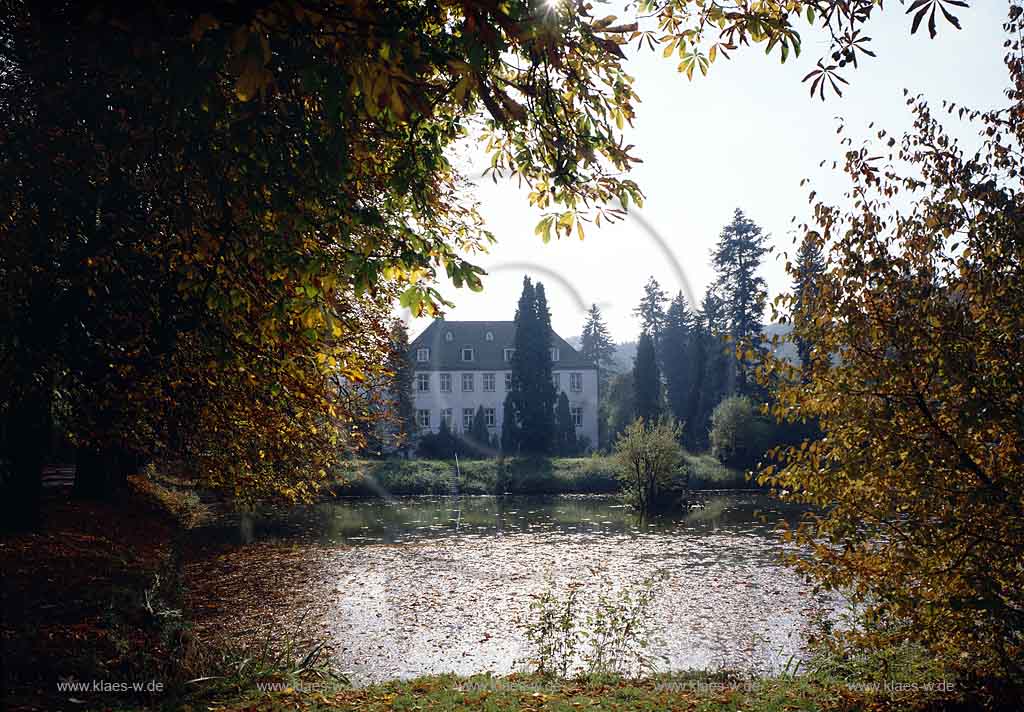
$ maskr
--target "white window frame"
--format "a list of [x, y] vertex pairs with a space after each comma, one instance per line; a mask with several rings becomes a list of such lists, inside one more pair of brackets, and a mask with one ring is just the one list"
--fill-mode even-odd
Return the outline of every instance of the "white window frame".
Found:
[[560, 390], [561, 386], [560, 385], [560, 379], [561, 373], [552, 373], [552, 384], [557, 394]]
[[429, 430], [431, 426], [430, 421], [430, 417], [431, 411], [428, 409], [417, 409], [416, 414], [416, 420], [417, 424], [421, 430]]
[[[475, 388], [475, 373], [463, 373], [461, 376], [461, 387], [462, 392], [474, 392]], [[469, 384], [469, 388], [466, 387], [467, 383]]]
[[489, 342], [493, 342], [494, 338], [494, 335], [492, 331], [487, 331], [485, 335], [485, 341]]
[[452, 408], [443, 408], [440, 412], [440, 422], [446, 423], [450, 431], [453, 425], [453, 412]]
[[516, 350], [515, 348], [507, 347], [503, 351], [503, 360], [506, 362], [512, 362], [514, 358]]
[[439, 376], [439, 391], [442, 393], [452, 393], [452, 381], [450, 373], [441, 373]]
[[581, 428], [583, 425], [583, 406], [574, 406], [570, 408], [570, 412], [575, 428]]
[[575, 372], [570, 374], [570, 390], [574, 392], [580, 392], [583, 390], [582, 379], [582, 373]]
[[496, 408], [484, 408], [484, 412], [485, 422], [488, 428], [492, 428], [496, 427]]
[[452, 342], [454, 337], [453, 333], [451, 331], [447, 331], [445, 335], [445, 341], [448, 342]]
[[472, 423], [475, 413], [475, 409], [471, 408], [462, 408], [462, 418], [463, 432], [468, 433], [472, 430]]
[[[460, 360], [464, 362], [475, 362], [475, 349], [471, 346], [463, 346], [460, 350]], [[468, 350], [469, 356], [467, 360], [466, 356]]]
[[482, 392], [495, 392], [496, 388], [496, 377], [494, 373], [482, 373]]
[[416, 374], [417, 392], [420, 393], [425, 393], [430, 392], [430, 374], [421, 372]]
[[558, 362], [560, 359], [560, 349], [557, 347], [551, 347], [549, 351], [551, 362]]
[[512, 385], [512, 372], [507, 372], [504, 374], [505, 390], [507, 392], [511, 391]]
[[428, 362], [430, 357], [430, 349], [425, 347], [421, 347], [416, 349], [416, 361], [420, 363]]

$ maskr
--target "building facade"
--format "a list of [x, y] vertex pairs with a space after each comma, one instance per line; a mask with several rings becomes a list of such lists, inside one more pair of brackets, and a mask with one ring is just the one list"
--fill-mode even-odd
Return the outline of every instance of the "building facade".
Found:
[[[438, 318], [409, 345], [414, 368], [413, 392], [417, 426], [420, 432], [436, 432], [445, 420], [453, 433], [468, 433], [478, 407], [483, 407], [489, 434], [501, 437], [503, 405], [511, 384], [514, 349], [515, 325], [513, 321], [448, 321]], [[590, 449], [598, 445], [598, 380], [596, 367], [558, 335], [551, 332], [551, 349], [553, 377], [557, 392], [566, 392], [576, 427], [577, 438], [587, 438]]]

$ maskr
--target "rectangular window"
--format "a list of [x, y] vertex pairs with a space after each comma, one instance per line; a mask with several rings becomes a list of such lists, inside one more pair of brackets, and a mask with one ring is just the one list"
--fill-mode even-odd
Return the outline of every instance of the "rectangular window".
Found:
[[512, 390], [512, 373], [505, 373], [504, 379], [505, 385], [505, 391], [507, 392]]
[[513, 360], [515, 353], [515, 348], [505, 348], [503, 353], [504, 353], [504, 362], [510, 362]]
[[453, 413], [452, 408], [443, 408], [440, 413], [440, 418], [441, 422], [445, 423], [450, 430], [453, 424]]
[[575, 427], [578, 428], [582, 427], [583, 423], [582, 411], [582, 407], [571, 407], [570, 410], [573, 422]]
[[440, 391], [444, 393], [449, 393], [452, 391], [451, 374], [445, 373], [440, 373]]
[[474, 361], [474, 351], [472, 347], [463, 347], [461, 350], [461, 357], [462, 361], [466, 362], [470, 362]]
[[471, 408], [464, 408], [462, 412], [463, 414], [463, 431], [468, 434], [472, 428], [473, 419], [475, 411]]
[[557, 394], [560, 390], [560, 373], [554, 373], [552, 376], [552, 383]]
[[550, 357], [552, 362], [556, 362], [559, 361], [560, 353], [558, 347], [551, 347], [550, 350]]
[[417, 373], [416, 377], [417, 381], [417, 392], [429, 392], [430, 388], [430, 379], [428, 373]]
[[431, 426], [430, 421], [430, 410], [425, 409], [417, 410], [417, 423], [420, 428], [424, 430], [429, 430]]
[[484, 392], [495, 392], [495, 373], [483, 373], [483, 386], [482, 388]]
[[496, 426], [496, 408], [485, 408], [484, 410], [485, 422], [488, 428], [492, 428]]
[[571, 391], [576, 392], [582, 391], [582, 373], [570, 373], [570, 387]]
[[416, 362], [425, 362], [429, 361], [429, 348], [418, 348], [416, 352]]
[[462, 392], [470, 392], [474, 391], [474, 373], [463, 373], [462, 376]]

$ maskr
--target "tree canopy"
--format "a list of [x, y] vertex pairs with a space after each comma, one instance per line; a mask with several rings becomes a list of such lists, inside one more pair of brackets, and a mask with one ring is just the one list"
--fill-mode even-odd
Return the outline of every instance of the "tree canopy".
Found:
[[794, 336], [812, 345], [812, 356], [804, 368], [768, 356], [761, 376], [777, 388], [773, 412], [779, 418], [818, 421], [824, 437], [784, 451], [781, 465], [767, 467], [760, 476], [793, 499], [821, 507], [796, 533], [814, 554], [796, 562], [825, 585], [842, 590], [862, 604], [868, 616], [885, 624], [861, 632], [872, 647], [885, 632], [917, 641], [954, 667], [984, 679], [995, 677], [1020, 684], [1024, 677], [1024, 433], [1021, 416], [1024, 411], [1024, 168], [1022, 164], [1024, 77], [1019, 33], [1022, 8], [1014, 2], [1008, 24], [1009, 107], [983, 113], [944, 103], [942, 109], [979, 128], [980, 149], [969, 151], [950, 136], [924, 99], [910, 96], [915, 128], [901, 139], [879, 131], [873, 141], [847, 151], [844, 169], [850, 183], [848, 209], [815, 200], [813, 222], [803, 228], [808, 239], [824, 246], [825, 265], [810, 302], [791, 295], [780, 300], [779, 308], [793, 312]]

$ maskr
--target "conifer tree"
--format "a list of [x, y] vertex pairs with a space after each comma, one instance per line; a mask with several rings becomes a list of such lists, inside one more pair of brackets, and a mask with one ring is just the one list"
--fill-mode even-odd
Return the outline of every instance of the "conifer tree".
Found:
[[695, 330], [694, 317], [689, 308], [685, 297], [680, 291], [667, 309], [662, 341], [662, 345], [667, 404], [672, 414], [682, 425], [694, 418], [694, 387], [698, 380], [700, 374], [693, 369], [697, 360], [694, 346], [698, 335]]
[[556, 447], [557, 453], [563, 456], [570, 456], [576, 454], [577, 448], [577, 440], [575, 428], [571, 413], [569, 401], [564, 390], [559, 396], [555, 413], [556, 435]]
[[[767, 296], [765, 280], [758, 273], [762, 257], [769, 251], [765, 245], [767, 238], [758, 226], [750, 220], [737, 207], [731, 222], [722, 229], [712, 260], [718, 276], [715, 286], [724, 303], [728, 327], [733, 346], [743, 352], [758, 345], [763, 329], [763, 316]], [[733, 372], [734, 386], [731, 390], [744, 395], [752, 393], [756, 388], [752, 374], [752, 359], [744, 358], [734, 359]]]
[[644, 295], [640, 303], [634, 310], [634, 314], [640, 319], [642, 332], [650, 334], [657, 351], [665, 319], [665, 305], [668, 300], [667, 295], [652, 275], [644, 287]]
[[645, 331], [640, 336], [633, 371], [635, 395], [635, 416], [643, 418], [645, 423], [656, 423], [661, 412], [661, 379], [656, 357], [654, 343], [652, 335]]
[[543, 285], [539, 283], [535, 287], [528, 277], [524, 277], [523, 288], [515, 318], [515, 353], [512, 364], [512, 386], [513, 410], [516, 416], [518, 450], [523, 453], [536, 455], [549, 454], [553, 440], [554, 418], [554, 390], [552, 382], [550, 314], [548, 310]]
[[503, 404], [502, 427], [500, 445], [501, 450], [504, 455], [513, 455], [517, 453], [519, 448], [519, 431], [515, 406], [514, 394], [511, 393], [507, 395]]
[[598, 372], [599, 395], [603, 395], [607, 389], [609, 374], [616, 367], [615, 354], [616, 348], [597, 304], [592, 304], [588, 312], [581, 336], [581, 353], [586, 360], [596, 365]]
[[[797, 255], [793, 271], [793, 322], [802, 321], [812, 315], [813, 302], [817, 290], [816, 281], [824, 272], [825, 264], [820, 238], [817, 233], [809, 232], [801, 242]], [[793, 338], [803, 370], [808, 372], [813, 344], [803, 335], [804, 331], [799, 328]]]
[[730, 376], [733, 372], [731, 355], [723, 338], [728, 325], [724, 304], [712, 287], [708, 289], [702, 301], [701, 308], [697, 315], [698, 343], [697, 349], [699, 378], [695, 384], [695, 415], [691, 423], [686, 424], [687, 441], [693, 446], [707, 446], [710, 418], [715, 407], [729, 391]]
[[483, 405], [480, 404], [474, 416], [469, 434], [469, 449], [473, 454], [481, 457], [486, 456], [490, 441], [490, 436], [487, 425]]

